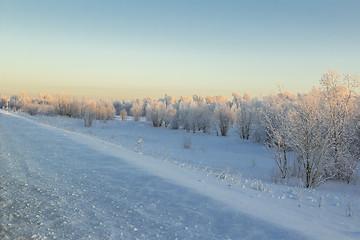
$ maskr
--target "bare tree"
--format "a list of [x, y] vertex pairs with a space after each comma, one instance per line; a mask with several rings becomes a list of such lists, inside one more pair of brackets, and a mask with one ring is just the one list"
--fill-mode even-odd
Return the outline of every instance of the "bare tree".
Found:
[[296, 97], [287, 92], [274, 95], [267, 96], [264, 100], [264, 104], [261, 113], [265, 130], [267, 136], [265, 141], [268, 146], [274, 149], [275, 157], [275, 161], [280, 171], [282, 179], [284, 179], [287, 177], [288, 169], [288, 151], [290, 150], [289, 139], [289, 122], [287, 116], [288, 112], [291, 108], [292, 104]]
[[234, 109], [231, 108], [231, 107], [224, 103], [217, 103], [214, 112], [214, 121], [217, 127], [217, 128], [220, 132], [221, 136], [227, 136], [228, 131], [229, 129], [232, 125], [234, 121]]
[[349, 182], [356, 168], [358, 162], [355, 156], [350, 151], [350, 144], [355, 132], [352, 126], [350, 127], [352, 121], [355, 117], [355, 106], [354, 95], [359, 81], [359, 77], [355, 75], [346, 75], [342, 78], [339, 73], [331, 68], [328, 72], [324, 74], [320, 81], [324, 94], [323, 108], [326, 121], [326, 128], [329, 133], [329, 148], [327, 152], [328, 161], [333, 161], [333, 168], [328, 170], [328, 175], [334, 175], [334, 179]]
[[327, 163], [324, 158], [328, 145], [328, 132], [324, 131], [324, 119], [321, 113], [321, 92], [314, 88], [309, 94], [299, 95], [296, 101], [294, 108], [291, 109], [288, 114], [289, 122], [289, 143], [298, 157], [301, 174], [304, 178], [305, 182], [305, 187], [315, 187], [328, 179], [326, 176], [325, 171], [328, 167]]
[[252, 125], [254, 114], [253, 109], [254, 111], [253, 103], [252, 99], [250, 95], [246, 93], [242, 96], [241, 96], [235, 92], [233, 94], [233, 103], [234, 103], [236, 107], [235, 113], [235, 123], [234, 125], [236, 130], [241, 138], [244, 139], [248, 140], [250, 136], [250, 133]]

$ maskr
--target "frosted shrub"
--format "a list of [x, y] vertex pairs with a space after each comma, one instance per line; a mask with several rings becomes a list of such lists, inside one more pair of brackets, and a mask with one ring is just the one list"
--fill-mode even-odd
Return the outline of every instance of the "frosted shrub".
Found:
[[290, 127], [287, 114], [290, 109], [295, 98], [296, 97], [286, 92], [284, 93], [280, 93], [276, 95], [270, 95], [264, 98], [263, 108], [261, 109], [262, 123], [265, 129], [266, 137], [265, 143], [274, 150], [274, 158], [283, 179], [287, 178], [288, 166], [288, 151], [290, 150], [289, 135], [289, 127]]
[[94, 111], [88, 106], [86, 106], [84, 110], [83, 121], [84, 119], [84, 126], [87, 127], [91, 127], [93, 125], [93, 121], [95, 120], [96, 115], [95, 111]]
[[180, 124], [179, 112], [178, 110], [172, 118], [169, 125], [170, 129], [174, 129], [175, 130], [179, 128]]
[[120, 116], [123, 122], [124, 121], [127, 119], [127, 112], [125, 108], [123, 108], [120, 112]]
[[0, 109], [5, 109], [7, 104], [7, 100], [8, 98], [6, 96], [2, 95], [0, 95]]
[[41, 115], [54, 116], [56, 115], [56, 111], [53, 105], [43, 104], [41, 104], [39, 105], [38, 114]]
[[154, 127], [158, 127], [162, 126], [167, 127], [170, 123], [173, 117], [176, 113], [176, 109], [174, 108], [170, 105], [166, 105], [166, 103], [164, 102], [156, 102], [152, 102], [147, 104], [146, 111], [146, 117], [147, 121], [151, 121], [152, 122]]
[[115, 116], [115, 109], [113, 105], [110, 101], [106, 100], [102, 101], [98, 101], [96, 104], [96, 119], [101, 120], [113, 120]]
[[356, 129], [356, 125], [353, 120], [356, 116], [356, 105], [355, 90], [358, 86], [360, 77], [353, 75], [346, 75], [342, 78], [337, 71], [331, 69], [325, 74], [324, 74], [320, 81], [323, 91], [322, 111], [324, 116], [326, 132], [329, 134], [329, 145], [326, 152], [327, 156], [327, 161], [332, 163], [328, 168], [328, 176], [335, 180], [350, 182], [357, 168], [358, 164], [357, 153], [358, 155], [358, 146], [354, 152], [351, 147], [352, 141], [356, 138], [354, 129]]
[[179, 112], [178, 119], [180, 124], [178, 124], [186, 130], [186, 131], [190, 131], [195, 126], [194, 119], [194, 113], [191, 107], [190, 103], [182, 102], [180, 102], [178, 112]]
[[38, 104], [49, 105], [51, 104], [53, 100], [51, 96], [51, 95], [43, 93], [40, 93], [36, 100], [36, 101]]
[[86, 127], [90, 127], [94, 124], [93, 123], [96, 118], [96, 103], [93, 101], [83, 101], [82, 103], [81, 112], [81, 116], [84, 121], [84, 126]]
[[347, 216], [351, 217], [353, 214], [353, 204], [350, 200], [346, 205], [345, 208], [346, 216]]
[[130, 107], [130, 111], [134, 118], [134, 121], [139, 121], [141, 116], [142, 116], [143, 112], [144, 111], [142, 102], [136, 101], [138, 102], [133, 103], [131, 109]]
[[205, 133], [210, 133], [213, 124], [212, 120], [214, 119], [211, 116], [211, 112], [209, 108], [209, 105], [206, 104], [201, 102], [199, 102], [194, 106], [192, 107], [193, 111], [195, 126], [196, 130], [198, 131], [202, 131]]
[[[20, 110], [30, 115], [48, 115], [52, 116], [56, 115], [56, 112], [54, 106], [52, 105], [50, 100], [46, 101], [43, 98], [42, 102], [37, 99], [30, 99], [26, 102], [23, 102], [21, 105]], [[51, 99], [51, 97], [52, 96], [43, 94], [44, 96], [44, 98], [47, 98]]]
[[167, 105], [165, 110], [166, 111], [162, 112], [162, 116], [164, 127], [170, 126], [169, 125], [170, 123], [177, 112], [177, 110], [171, 105]]
[[166, 111], [166, 107], [164, 102], [152, 102], [148, 104], [146, 108], [146, 120], [152, 122], [154, 127], [159, 127], [162, 125], [163, 121], [164, 112]]
[[242, 139], [244, 139], [248, 140], [250, 136], [250, 133], [253, 122], [254, 112], [253, 102], [251, 97], [250, 95], [245, 93], [244, 96], [241, 96], [235, 92], [233, 94], [234, 99], [233, 101], [236, 107], [235, 112], [235, 123], [234, 125], [237, 132]]
[[58, 115], [66, 116], [74, 118], [78, 118], [81, 117], [81, 105], [76, 99], [72, 98], [71, 99], [68, 95], [62, 94], [58, 95], [57, 95], [53, 104]]
[[39, 112], [39, 104], [35, 103], [27, 103], [23, 105], [21, 109], [26, 113], [32, 116], [37, 115]]
[[219, 130], [221, 134], [221, 136], [227, 136], [228, 131], [231, 126], [232, 126], [234, 119], [234, 112], [227, 104], [221, 103], [219, 104], [217, 104], [216, 107], [214, 111], [214, 115], [215, 123], [217, 128], [217, 132]]

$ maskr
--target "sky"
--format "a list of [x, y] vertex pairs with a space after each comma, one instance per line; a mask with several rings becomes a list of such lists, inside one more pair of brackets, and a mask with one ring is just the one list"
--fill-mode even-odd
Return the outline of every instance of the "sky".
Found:
[[291, 1], [227, 0], [70, 0], [0, 0], [0, 94], [8, 95], [24, 91], [32, 97], [40, 93], [58, 94], [65, 93], [79, 97], [93, 98], [128, 99], [149, 97], [160, 98], [166, 93], [172, 96], [219, 95], [231, 96], [232, 92], [249, 93], [254, 96], [263, 96], [281, 89], [295, 93], [309, 91], [314, 85], [319, 86], [320, 77], [332, 67], [342, 74], [360, 74], [360, 1], [354, 0], [295, 0]]

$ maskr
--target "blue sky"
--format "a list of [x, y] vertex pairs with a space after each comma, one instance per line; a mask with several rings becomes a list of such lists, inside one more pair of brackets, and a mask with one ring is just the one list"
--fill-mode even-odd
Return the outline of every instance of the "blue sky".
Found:
[[204, 96], [222, 94], [228, 96], [234, 91], [241, 93], [247, 92], [255, 96], [265, 95], [277, 91], [279, 87], [292, 92], [308, 91], [313, 85], [317, 85], [321, 76], [331, 66], [341, 73], [360, 74], [360, 1], [315, 1], [260, 1], [166, 0], [146, 1], [134, 0], [122, 1], [66, 0], [58, 1], [22, 0], [0, 0], [0, 93], [9, 94], [24, 91], [30, 95], [36, 95], [41, 92], [53, 94], [64, 92], [81, 97], [123, 99], [142, 98], [148, 96], [157, 98], [167, 93], [174, 96], [199, 94]]

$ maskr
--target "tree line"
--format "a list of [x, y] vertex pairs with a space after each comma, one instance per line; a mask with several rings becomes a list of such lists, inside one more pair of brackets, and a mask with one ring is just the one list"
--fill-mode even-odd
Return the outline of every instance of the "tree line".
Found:
[[[314, 87], [309, 92], [294, 95], [288, 92], [281, 92], [266, 96], [261, 99], [253, 98], [248, 94], [241, 95], [234, 92], [231, 99], [221, 96], [210, 96], [204, 97], [197, 95], [177, 99], [168, 95], [163, 98], [156, 100], [148, 98], [142, 100], [124, 101], [116, 101], [112, 102], [108, 100], [95, 101], [85, 100], [79, 101], [64, 94], [58, 95], [54, 98], [47, 94], [41, 94], [36, 98], [28, 98], [24, 92], [10, 97], [0, 96], [0, 107], [23, 111], [31, 115], [40, 114], [55, 116], [59, 115], [84, 119], [84, 127], [90, 127], [95, 119], [102, 120], [113, 120], [117, 114], [124, 121], [130, 116], [135, 122], [143, 118], [151, 122], [154, 127], [167, 127], [171, 129], [183, 129], [192, 133], [200, 132], [222, 136], [227, 136], [230, 130], [236, 132], [241, 139], [257, 141], [266, 144], [274, 153], [274, 159], [281, 179], [286, 179], [293, 176], [303, 179], [305, 188], [314, 187], [328, 180], [341, 181], [349, 183], [358, 176], [360, 156], [360, 98], [356, 91], [360, 77], [353, 75], [342, 75], [331, 69], [320, 78], [320, 88]], [[290, 159], [295, 156], [295, 160], [290, 165]]]

